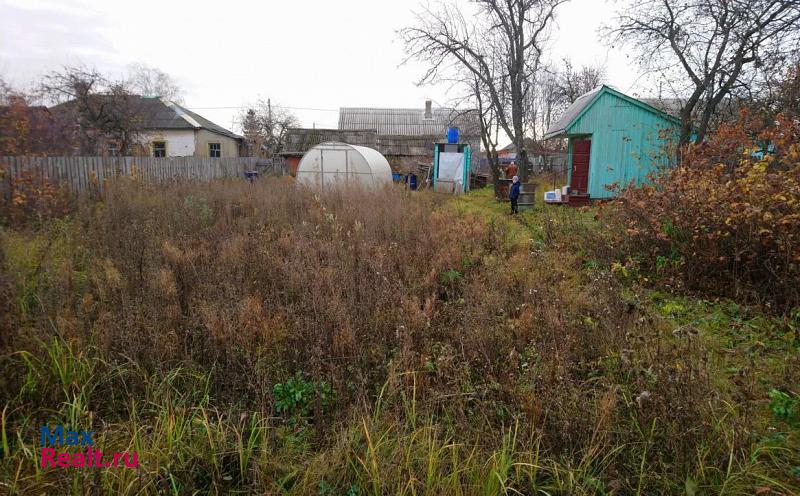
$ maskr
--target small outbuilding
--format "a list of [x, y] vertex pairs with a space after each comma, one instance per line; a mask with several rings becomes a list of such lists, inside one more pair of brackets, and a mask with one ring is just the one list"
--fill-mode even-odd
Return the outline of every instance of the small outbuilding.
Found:
[[382, 154], [372, 148], [338, 142], [326, 142], [315, 146], [307, 151], [298, 164], [296, 178], [299, 183], [318, 188], [328, 188], [346, 184], [357, 185], [367, 188], [379, 188], [392, 183], [392, 172], [388, 162]]
[[286, 132], [284, 150], [278, 154], [283, 160], [287, 171], [292, 177], [296, 177], [298, 165], [303, 156], [313, 147], [322, 143], [331, 142], [340, 142], [360, 146], [364, 146], [375, 149], [379, 149], [376, 130], [350, 130], [307, 128], [287, 128]]
[[674, 165], [681, 122], [679, 118], [664, 112], [642, 101], [624, 94], [605, 84], [578, 98], [549, 128], [545, 134], [545, 138], [568, 138], [568, 202], [575, 204], [587, 203], [592, 199], [609, 198], [613, 196], [612, 186], [643, 182], [651, 172], [661, 167]]

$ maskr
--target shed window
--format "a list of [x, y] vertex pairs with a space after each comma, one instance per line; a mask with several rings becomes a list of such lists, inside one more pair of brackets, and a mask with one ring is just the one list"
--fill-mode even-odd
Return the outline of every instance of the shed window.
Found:
[[153, 155], [155, 157], [166, 157], [166, 141], [155, 141], [152, 143]]
[[216, 158], [222, 157], [221, 156], [221, 144], [219, 143], [209, 143], [209, 157]]
[[119, 151], [118, 144], [115, 142], [109, 142], [107, 145], [107, 155], [110, 156], [117, 156], [119, 155]]

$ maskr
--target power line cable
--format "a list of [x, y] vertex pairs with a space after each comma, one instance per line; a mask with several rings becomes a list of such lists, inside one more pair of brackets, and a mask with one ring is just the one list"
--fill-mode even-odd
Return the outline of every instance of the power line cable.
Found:
[[[235, 109], [245, 109], [254, 108], [251, 106], [225, 106], [203, 107], [198, 106], [196, 107], [186, 107], [187, 109], [192, 110], [212, 110]], [[288, 109], [297, 110], [317, 111], [332, 112], [339, 112], [339, 109], [312, 108], [304, 107], [296, 107], [280, 105], [279, 107]]]

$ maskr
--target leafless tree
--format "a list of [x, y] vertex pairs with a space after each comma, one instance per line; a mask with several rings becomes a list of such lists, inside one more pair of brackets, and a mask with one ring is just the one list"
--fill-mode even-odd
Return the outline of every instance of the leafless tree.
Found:
[[574, 68], [571, 61], [565, 58], [562, 62], [563, 68], [557, 73], [556, 84], [556, 90], [558, 99], [562, 105], [568, 106], [574, 102], [581, 96], [602, 84], [606, 77], [605, 68], [601, 66], [583, 66], [577, 69]]
[[249, 154], [253, 156], [261, 156], [269, 158], [283, 151], [288, 128], [299, 126], [299, 121], [289, 110], [277, 105], [272, 105], [270, 98], [265, 101], [260, 100], [255, 104], [244, 110], [240, 115], [240, 120]]
[[787, 71], [772, 73], [764, 82], [764, 87], [756, 94], [743, 103], [752, 116], [762, 120], [764, 127], [768, 127], [774, 123], [777, 115], [781, 114], [786, 118], [800, 123], [800, 54], [797, 54], [796, 60]]
[[527, 120], [530, 130], [528, 134], [544, 148], [544, 144], [541, 140], [552, 122], [571, 104], [582, 95], [602, 84], [605, 79], [605, 69], [602, 65], [590, 66], [582, 66], [578, 69], [574, 68], [571, 61], [565, 57], [558, 66], [547, 64], [536, 75], [530, 95], [530, 102], [526, 106], [530, 114]]
[[160, 69], [140, 63], [135, 63], [128, 66], [129, 75], [128, 80], [128, 85], [131, 90], [143, 96], [158, 96], [177, 103], [183, 103], [183, 90], [173, 77]]
[[62, 70], [53, 72], [44, 77], [40, 87], [41, 94], [45, 100], [57, 104], [51, 109], [60, 126], [76, 129], [72, 139], [78, 153], [82, 155], [104, 154], [103, 145], [107, 143], [114, 143], [122, 155], [131, 154], [140, 140], [142, 118], [139, 100], [132, 95], [124, 81], [111, 81], [96, 70], [82, 67], [66, 67]]
[[553, 21], [556, 8], [568, 0], [476, 0], [477, 15], [466, 15], [459, 5], [453, 3], [439, 4], [437, 8], [426, 7], [416, 14], [416, 25], [402, 29], [400, 35], [405, 44], [407, 59], [416, 59], [427, 63], [429, 67], [419, 81], [420, 84], [436, 82], [448, 77], [450, 71], [466, 70], [477, 79], [485, 93], [487, 108], [491, 108], [499, 126], [517, 146], [521, 177], [526, 178], [529, 165], [524, 143], [526, 128], [526, 106], [536, 73], [539, 69], [545, 44]]
[[635, 48], [642, 66], [673, 81], [677, 70], [679, 81], [686, 81], [685, 85], [677, 84], [677, 89], [688, 95], [681, 109], [682, 128], [680, 144], [689, 143], [693, 129], [697, 132], [696, 143], [701, 143], [721, 102], [739, 87], [751, 86], [758, 70], [776, 70], [787, 55], [797, 50], [800, 33], [800, 2], [796, 0], [638, 0], [620, 10], [616, 25], [606, 29], [617, 39]]
[[470, 74], [466, 74], [469, 92], [468, 100], [473, 103], [478, 113], [479, 119], [481, 143], [486, 153], [487, 160], [491, 173], [496, 193], [498, 190], [501, 173], [499, 163], [499, 158], [497, 149], [499, 134], [499, 125], [496, 112], [492, 106], [488, 104], [487, 90], [479, 78]]

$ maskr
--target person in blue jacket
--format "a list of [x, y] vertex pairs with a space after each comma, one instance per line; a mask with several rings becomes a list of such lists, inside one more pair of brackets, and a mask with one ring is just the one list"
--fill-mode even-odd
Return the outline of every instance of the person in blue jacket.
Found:
[[514, 214], [519, 212], [518, 207], [518, 198], [520, 194], [520, 184], [518, 176], [514, 175], [512, 179], [512, 184], [509, 190], [509, 197], [511, 205], [511, 213]]

